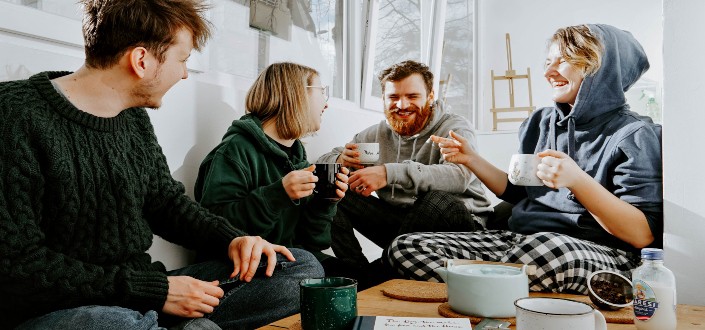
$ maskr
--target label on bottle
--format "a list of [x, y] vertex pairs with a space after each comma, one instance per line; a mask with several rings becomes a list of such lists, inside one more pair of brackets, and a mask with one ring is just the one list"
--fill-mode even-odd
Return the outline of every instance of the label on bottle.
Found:
[[659, 307], [659, 303], [653, 289], [645, 282], [641, 280], [635, 280], [633, 284], [633, 289], [634, 297], [633, 304], [635, 317], [639, 320], [644, 321], [651, 319], [651, 318]]

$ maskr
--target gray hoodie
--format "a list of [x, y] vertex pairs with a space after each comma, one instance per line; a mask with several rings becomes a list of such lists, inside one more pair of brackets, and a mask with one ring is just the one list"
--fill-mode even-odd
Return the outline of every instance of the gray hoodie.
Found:
[[[428, 139], [431, 135], [448, 136], [450, 129], [468, 139], [476, 150], [475, 134], [468, 120], [458, 115], [446, 112], [441, 102], [435, 102], [432, 117], [427, 125], [418, 134], [411, 136], [401, 136], [393, 130], [385, 120], [362, 131], [355, 135], [351, 143], [365, 143], [376, 142], [380, 143], [380, 155], [376, 165], [385, 165], [388, 185], [377, 191], [378, 197], [393, 205], [400, 206], [411, 206], [419, 194], [434, 190], [454, 193], [463, 201], [470, 212], [479, 213], [492, 210], [478, 178], [464, 166], [445, 162], [438, 147]], [[318, 158], [318, 162], [334, 162], [343, 151], [344, 147], [338, 147]]]
[[[583, 80], [572, 112], [569, 105], [556, 103], [555, 107], [547, 107], [535, 112], [522, 125], [519, 133], [520, 143], [520, 153], [535, 153], [548, 149], [558, 150], [566, 153], [586, 172], [616, 196], [640, 209], [645, 215], [655, 238], [653, 245], [660, 246], [663, 226], [661, 149], [660, 138], [661, 126], [655, 124], [648, 118], [631, 111], [624, 94], [650, 66], [641, 46], [630, 33], [607, 25], [589, 25], [590, 30], [599, 37], [605, 47], [601, 67], [595, 74]], [[546, 187], [517, 187], [510, 184], [501, 198], [516, 204], [509, 224], [511, 230], [521, 233], [556, 232], [626, 250], [634, 250], [631, 246], [606, 232], [565, 187], [557, 190]]]

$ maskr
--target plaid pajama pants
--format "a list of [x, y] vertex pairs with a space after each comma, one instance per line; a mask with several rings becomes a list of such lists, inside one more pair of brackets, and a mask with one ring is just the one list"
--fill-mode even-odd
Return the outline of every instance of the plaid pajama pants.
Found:
[[397, 237], [390, 246], [387, 254], [388, 262], [401, 274], [412, 279], [439, 282], [443, 280], [432, 270], [438, 267], [442, 267], [445, 259], [466, 259], [525, 264], [531, 264], [537, 267], [536, 273], [529, 276], [530, 290], [587, 294], [587, 277], [591, 272], [604, 269], [615, 271], [631, 279], [631, 271], [638, 266], [639, 258], [636, 254], [615, 249], [565, 235], [547, 232], [526, 235], [504, 230], [487, 230], [485, 231], [454, 233], [449, 232], [431, 233], [412, 233]]

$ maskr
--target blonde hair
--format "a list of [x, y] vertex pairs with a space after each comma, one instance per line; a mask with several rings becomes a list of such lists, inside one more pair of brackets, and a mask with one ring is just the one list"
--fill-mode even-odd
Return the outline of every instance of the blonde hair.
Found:
[[601, 61], [604, 48], [599, 39], [592, 33], [587, 25], [578, 25], [561, 28], [556, 31], [552, 37], [550, 44], [557, 44], [563, 58], [569, 63], [581, 71], [584, 76], [591, 75], [597, 72], [601, 65]]
[[306, 86], [312, 84], [315, 77], [319, 75], [315, 69], [305, 66], [289, 62], [273, 63], [262, 71], [248, 91], [245, 104], [247, 112], [258, 118], [264, 123], [274, 120], [277, 132], [280, 138], [287, 139], [298, 139], [315, 129], [311, 124], [311, 117]]

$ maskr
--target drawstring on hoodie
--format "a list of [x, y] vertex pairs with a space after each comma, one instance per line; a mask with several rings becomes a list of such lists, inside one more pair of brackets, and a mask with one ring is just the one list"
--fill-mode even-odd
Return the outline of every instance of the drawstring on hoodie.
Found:
[[[575, 160], [575, 118], [572, 116], [568, 116], [567, 130], [568, 134], [568, 149], [567, 154], [571, 159]], [[557, 114], [558, 113], [554, 112], [550, 119], [549, 137], [549, 141], [550, 149], [557, 150], [557, 139], [556, 128], [557, 124], [556, 119]]]
[[[575, 160], [575, 118], [572, 116], [568, 116], [567, 128], [568, 138], [567, 144], [568, 150], [567, 154], [571, 159]], [[556, 127], [557, 124], [556, 119], [558, 113], [554, 112], [550, 119], [549, 138], [549, 145], [552, 150], [557, 150], [557, 140]], [[567, 194], [567, 198], [571, 200], [575, 200], [574, 194], [569, 190]]]
[[571, 159], [575, 160], [575, 121], [574, 117], [570, 116], [568, 118], [568, 155]]
[[[408, 138], [410, 139], [414, 139], [412, 147], [412, 152], [410, 157], [409, 160], [413, 160], [415, 155], [415, 149], [418, 138], [420, 134], [418, 133]], [[401, 140], [402, 139], [401, 135], [396, 134], [392, 134], [397, 136], [398, 138], [397, 154], [396, 159], [396, 163], [400, 163]], [[391, 194], [391, 198], [394, 199], [395, 185], [396, 184], [392, 184]]]

